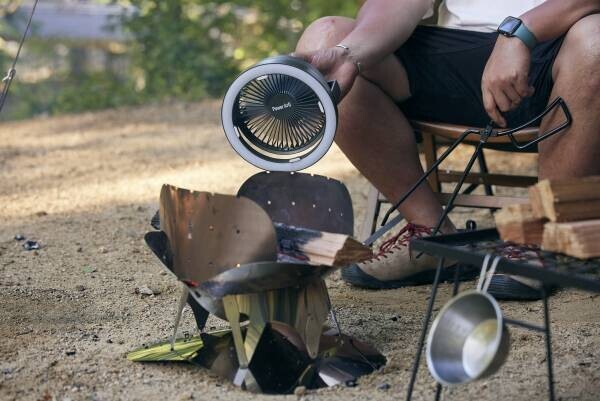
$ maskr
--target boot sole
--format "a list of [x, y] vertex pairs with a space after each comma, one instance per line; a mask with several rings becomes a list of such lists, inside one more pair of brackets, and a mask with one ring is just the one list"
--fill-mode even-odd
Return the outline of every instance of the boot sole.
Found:
[[[435, 277], [436, 269], [427, 270], [406, 277], [402, 279], [386, 281], [379, 280], [365, 273], [357, 265], [353, 265], [346, 268], [342, 269], [342, 279], [353, 286], [369, 289], [395, 289], [410, 286], [416, 286], [432, 284]], [[480, 269], [469, 266], [461, 265], [459, 276], [459, 281], [469, 281], [478, 277]], [[453, 265], [442, 269], [440, 277], [440, 282], [446, 282], [454, 280], [457, 265]]]

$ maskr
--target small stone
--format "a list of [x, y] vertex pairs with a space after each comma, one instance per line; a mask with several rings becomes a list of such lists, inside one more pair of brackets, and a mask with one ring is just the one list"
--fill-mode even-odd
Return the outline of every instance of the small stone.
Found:
[[178, 398], [178, 400], [183, 401], [189, 400], [193, 400], [194, 398], [194, 396], [192, 392], [185, 392], [181, 394], [180, 394]]
[[85, 291], [86, 288], [82, 285], [78, 285], [74, 288], [78, 291]]
[[398, 321], [398, 317], [396, 316], [394, 316], [389, 319], [395, 322]]
[[48, 216], [47, 215], [49, 214], [45, 211], [39, 211], [34, 214], [38, 217]]
[[306, 387], [304, 386], [299, 386], [294, 389], [294, 394], [299, 397], [301, 397], [306, 394]]
[[27, 240], [22, 245], [24, 249], [28, 251], [41, 249], [40, 248], [39, 242], [31, 240]]
[[108, 338], [110, 339], [108, 339], [105, 341], [109, 344], [112, 344], [113, 343], [112, 339]]
[[167, 274], [167, 272], [165, 270], [161, 270], [159, 274], [162, 276], [168, 275]]
[[143, 296], [147, 296], [154, 295], [154, 293], [152, 289], [151, 289], [147, 286], [143, 286], [136, 288], [135, 292]]
[[76, 354], [76, 350], [68, 350], [64, 353], [68, 356], [72, 356]]
[[21, 234], [16, 234], [14, 237], [15, 240], [17, 241], [21, 241], [25, 240], [25, 236], [24, 236]]
[[385, 391], [389, 390], [391, 386], [390, 385], [389, 383], [382, 383], [377, 386], [377, 390], [384, 391]]
[[102, 246], [102, 247], [99, 248], [99, 252], [102, 254], [104, 254], [108, 253], [108, 249]]
[[83, 246], [82, 248], [81, 246], [77, 248], [76, 251], [80, 253], [83, 252]]

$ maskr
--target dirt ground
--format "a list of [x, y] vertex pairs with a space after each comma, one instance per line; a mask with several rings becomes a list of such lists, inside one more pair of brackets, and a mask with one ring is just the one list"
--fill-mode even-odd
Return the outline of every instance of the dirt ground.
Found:
[[[126, 353], [144, 344], [169, 337], [179, 286], [174, 278], [163, 274], [158, 261], [142, 242], [163, 183], [222, 193], [235, 193], [242, 182], [257, 171], [239, 158], [226, 142], [220, 126], [218, 102], [197, 104], [175, 104], [0, 124], [0, 400], [164, 400], [273, 400], [297, 398], [248, 394], [194, 366], [183, 364], [142, 364], [126, 361]], [[351, 288], [335, 276], [327, 281], [343, 330], [377, 346], [390, 361], [382, 371], [362, 379], [356, 388], [337, 387], [306, 393], [306, 400], [383, 400], [404, 398], [411, 364], [429, 290], [427, 286], [387, 291], [368, 291]], [[561, 400], [600, 400], [600, 301], [589, 293], [561, 290], [551, 300], [557, 392]], [[512, 341], [510, 357], [499, 373], [486, 381], [445, 390], [445, 400], [538, 400], [547, 399], [545, 355], [541, 335], [511, 327]], [[310, 171], [341, 179], [351, 190], [358, 227], [366, 199], [367, 184], [336, 147]], [[535, 171], [535, 157], [491, 154], [489, 158], [494, 169]], [[542, 317], [541, 303], [502, 303], [506, 316], [540, 322]], [[423, 364], [415, 392], [414, 400], [432, 400], [434, 385]], [[491, 224], [489, 212], [465, 210], [453, 213], [457, 222], [474, 217], [482, 227]], [[13, 238], [17, 234], [40, 241], [42, 249], [28, 252]], [[191, 311], [186, 309], [182, 331], [193, 332], [193, 321]], [[444, 285], [436, 305], [436, 311], [449, 297], [449, 286]], [[137, 295], [134, 289], [146, 285], [158, 294], [151, 296]], [[460, 150], [452, 163], [464, 162], [466, 150]], [[208, 325], [218, 327], [224, 323], [214, 319]]]

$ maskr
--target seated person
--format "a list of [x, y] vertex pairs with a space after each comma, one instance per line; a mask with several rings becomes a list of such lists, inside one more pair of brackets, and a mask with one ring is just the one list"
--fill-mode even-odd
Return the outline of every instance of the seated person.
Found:
[[[556, 178], [600, 174], [600, 0], [504, 0], [445, 0], [438, 6], [437, 26], [418, 25], [422, 19], [433, 15], [433, 0], [366, 0], [355, 19], [340, 17], [323, 17], [309, 25], [298, 42], [295, 55], [306, 59], [329, 78], [339, 81], [343, 98], [339, 106], [339, 123], [336, 142], [352, 163], [388, 200], [397, 201], [423, 173], [409, 118], [481, 127], [485, 127], [491, 118], [499, 127], [516, 126], [538, 115], [550, 101], [560, 96], [565, 100], [574, 120], [569, 129], [539, 144], [539, 178]], [[415, 236], [428, 235], [442, 213], [442, 208], [429, 186], [424, 182], [398, 209], [410, 223], [382, 247], [374, 259], [343, 270], [344, 279], [354, 285], [375, 288], [395, 288], [415, 283], [415, 277], [436, 267], [435, 259], [424, 254], [416, 260], [408, 248], [408, 241]], [[558, 111], [545, 117], [539, 126], [542, 132], [560, 123], [565, 117]], [[448, 218], [442, 225], [441, 232], [450, 233], [456, 229]]]

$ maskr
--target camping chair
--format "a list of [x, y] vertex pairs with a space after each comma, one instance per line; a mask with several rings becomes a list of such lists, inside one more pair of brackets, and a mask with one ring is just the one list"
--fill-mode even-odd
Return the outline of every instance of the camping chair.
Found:
[[[454, 206], [481, 208], [486, 208], [492, 210], [498, 209], [506, 205], [526, 202], [527, 198], [519, 197], [494, 195], [493, 186], [516, 187], [525, 188], [537, 182], [537, 177], [521, 175], [497, 174], [489, 172], [483, 151], [478, 159], [479, 172], [473, 172], [468, 175], [465, 182], [469, 186], [455, 199]], [[469, 127], [458, 125], [412, 120], [411, 124], [420, 142], [420, 149], [425, 157], [425, 169], [430, 168], [437, 160], [439, 147], [446, 145], [454, 141]], [[359, 238], [364, 241], [375, 231], [380, 213], [382, 204], [390, 202], [371, 185], [368, 196], [365, 216], [360, 229]], [[442, 191], [442, 183], [457, 183], [462, 173], [458, 171], [436, 169], [428, 178], [429, 183], [442, 205], [448, 201], [450, 194]], [[490, 138], [485, 148], [494, 150], [515, 152], [515, 150], [507, 136]], [[529, 141], [535, 139], [538, 134], [538, 127], [533, 127], [520, 131], [520, 140]], [[470, 145], [476, 145], [480, 139], [474, 135], [467, 138], [463, 143]], [[482, 185], [486, 195], [473, 194], [471, 193]], [[534, 149], [527, 152], [538, 152]]]

